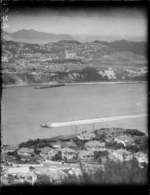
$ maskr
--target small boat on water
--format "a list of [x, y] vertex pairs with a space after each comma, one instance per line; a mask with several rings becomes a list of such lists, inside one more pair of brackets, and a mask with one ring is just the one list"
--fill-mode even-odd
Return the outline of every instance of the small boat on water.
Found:
[[52, 128], [47, 124], [42, 124], [39, 126], [46, 128]]
[[43, 84], [39, 86], [36, 86], [35, 89], [42, 89], [56, 87], [65, 86], [65, 84], [63, 83], [50, 83], [46, 84]]

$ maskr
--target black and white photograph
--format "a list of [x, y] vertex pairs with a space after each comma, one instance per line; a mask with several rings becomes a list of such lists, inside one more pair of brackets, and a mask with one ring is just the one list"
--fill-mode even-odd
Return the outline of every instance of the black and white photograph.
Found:
[[2, 19], [2, 36], [1, 45], [2, 49], [1, 62], [2, 91], [1, 100], [1, 186], [27, 185], [31, 186], [42, 185], [85, 185], [89, 184], [104, 185], [133, 185], [147, 185], [148, 157], [148, 121], [147, 116], [148, 56], [147, 46], [148, 42], [148, 21], [147, 10], [142, 7], [99, 7], [60, 7], [56, 7], [9, 8], [4, 11]]

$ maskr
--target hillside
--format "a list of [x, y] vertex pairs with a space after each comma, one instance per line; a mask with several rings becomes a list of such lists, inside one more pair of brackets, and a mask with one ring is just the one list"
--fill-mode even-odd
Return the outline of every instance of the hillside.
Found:
[[10, 36], [12, 35], [5, 31], [2, 31], [2, 38], [5, 40], [9, 41], [10, 40], [14, 40], [12, 36]]
[[146, 48], [147, 50], [146, 46], [146, 42], [135, 42], [123, 40], [119, 41], [115, 41], [111, 43], [110, 44], [111, 47], [121, 51], [129, 51], [135, 54], [144, 55], [146, 54]]
[[[88, 43], [81, 43], [75, 40], [60, 40], [57, 42], [50, 42], [46, 44], [35, 44], [24, 42], [19, 42], [12, 40], [8, 40], [3, 37], [2, 51], [3, 51], [2, 57], [3, 79], [4, 84], [8, 84], [27, 83], [25, 84], [48, 82], [55, 80], [62, 80], [65, 82], [97, 81], [106, 81], [113, 80], [117, 81], [124, 80], [147, 80], [147, 63], [146, 42], [133, 42], [124, 40], [112, 42], [110, 43], [102, 41], [96, 41]], [[27, 33], [26, 38], [33, 37], [33, 31], [29, 36]], [[36, 39], [42, 35], [37, 32]], [[6, 32], [4, 36], [9, 36]], [[49, 35], [45, 34], [45, 39]]]

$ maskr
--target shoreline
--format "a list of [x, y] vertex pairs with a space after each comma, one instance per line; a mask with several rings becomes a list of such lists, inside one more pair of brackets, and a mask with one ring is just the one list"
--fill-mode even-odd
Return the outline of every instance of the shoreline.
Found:
[[65, 83], [66, 86], [75, 85], [100, 85], [103, 84], [101, 85], [106, 84], [139, 84], [137, 83], [147, 84], [147, 82], [145, 81], [107, 81], [105, 82], [86, 82], [72, 83]]
[[[69, 86], [82, 85], [96, 85], [111, 84], [147, 84], [147, 81], [106, 81], [104, 82], [71, 82], [73, 83], [69, 82], [71, 83], [66, 82], [66, 84], [64, 81], [65, 86]], [[6, 88], [17, 87], [23, 87], [32, 86], [36, 86], [41, 85], [48, 84], [50, 83], [34, 83], [30, 84], [18, 84], [6, 85], [2, 85], [3, 90], [4, 89]]]

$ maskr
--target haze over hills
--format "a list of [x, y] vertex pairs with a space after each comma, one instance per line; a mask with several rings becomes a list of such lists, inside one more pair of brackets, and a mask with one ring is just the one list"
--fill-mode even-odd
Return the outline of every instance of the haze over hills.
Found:
[[27, 30], [23, 29], [18, 31], [17, 31], [13, 33], [9, 33], [5, 31], [3, 32], [4, 34], [4, 39], [7, 38], [6, 40], [8, 40], [8, 35], [10, 40], [10, 38], [13, 40], [21, 42], [34, 43], [41, 43], [56, 42], [62, 40], [75, 40], [70, 35], [62, 34], [56, 34], [43, 32], [39, 32], [32, 29]]
[[81, 42], [91, 42], [96, 40], [103, 41], [111, 42], [124, 39], [126, 40], [139, 42], [144, 41], [146, 41], [146, 37], [140, 36], [115, 36], [110, 34], [108, 35], [109, 34], [105, 35], [106, 34], [102, 35], [88, 35], [83, 34], [81, 35], [73, 35], [74, 39], [75, 39]]
[[59, 34], [49, 33], [45, 32], [41, 32], [31, 29], [25, 30], [27, 29], [23, 29], [12, 33], [9, 33], [5, 31], [3, 31], [3, 38], [6, 40], [12, 40], [20, 42], [35, 43], [44, 44], [44, 43], [61, 41], [62, 40], [75, 40], [81, 42], [91, 42], [96, 40], [100, 41], [104, 41], [111, 42], [124, 39], [127, 40], [139, 42], [144, 41], [146, 41], [146, 39], [147, 38], [134, 36], [135, 37], [129, 37], [106, 35], [100, 36], [102, 35], [89, 35], [85, 34], [77, 35]]

